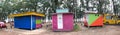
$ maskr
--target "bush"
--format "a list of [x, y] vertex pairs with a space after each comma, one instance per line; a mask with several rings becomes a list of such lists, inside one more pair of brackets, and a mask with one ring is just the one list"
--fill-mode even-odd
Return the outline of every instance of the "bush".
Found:
[[80, 28], [78, 24], [75, 24], [74, 27], [74, 31], [79, 31]]

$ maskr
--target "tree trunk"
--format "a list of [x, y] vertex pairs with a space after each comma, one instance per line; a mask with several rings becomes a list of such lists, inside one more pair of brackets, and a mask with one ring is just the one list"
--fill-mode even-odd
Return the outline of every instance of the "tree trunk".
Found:
[[48, 22], [49, 11], [49, 7], [48, 6], [46, 13], [46, 22]]
[[37, 2], [35, 2], [35, 7], [34, 11], [37, 12]]
[[86, 0], [86, 5], [87, 3], [86, 8], [86, 10], [89, 11], [89, 1], [91, 0]]
[[97, 6], [98, 13], [102, 14], [103, 12], [103, 8], [102, 8], [104, 1], [105, 0], [97, 0], [99, 1], [98, 8]]

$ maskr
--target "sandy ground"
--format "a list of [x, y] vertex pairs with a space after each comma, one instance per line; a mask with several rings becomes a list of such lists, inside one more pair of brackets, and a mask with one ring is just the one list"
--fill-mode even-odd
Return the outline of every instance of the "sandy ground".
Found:
[[80, 29], [81, 30], [77, 31], [63, 32], [53, 32], [51, 29], [51, 25], [48, 27], [44, 27], [39, 29], [33, 30], [29, 30], [19, 29], [15, 28], [11, 29], [8, 27], [8, 29], [4, 29], [0, 30], [0, 35], [120, 35], [120, 25], [104, 25], [104, 27], [94, 27], [88, 28], [83, 26], [79, 24], [80, 28]]

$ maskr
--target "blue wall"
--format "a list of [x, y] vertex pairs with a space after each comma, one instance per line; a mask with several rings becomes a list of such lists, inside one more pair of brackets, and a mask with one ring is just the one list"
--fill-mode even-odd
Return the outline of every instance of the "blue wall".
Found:
[[[31, 16], [23, 16], [19, 17], [14, 17], [14, 24], [15, 26], [13, 27], [18, 28], [22, 28], [27, 29], [31, 29]], [[36, 28], [35, 20], [35, 16], [32, 16], [32, 21], [33, 23], [32, 28]]]

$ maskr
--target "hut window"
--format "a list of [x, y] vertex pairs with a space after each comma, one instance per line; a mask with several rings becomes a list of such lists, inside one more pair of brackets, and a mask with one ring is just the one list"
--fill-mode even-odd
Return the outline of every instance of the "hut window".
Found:
[[95, 16], [99, 16], [99, 14], [95, 14]]
[[106, 16], [106, 19], [109, 20], [113, 19], [113, 16]]

